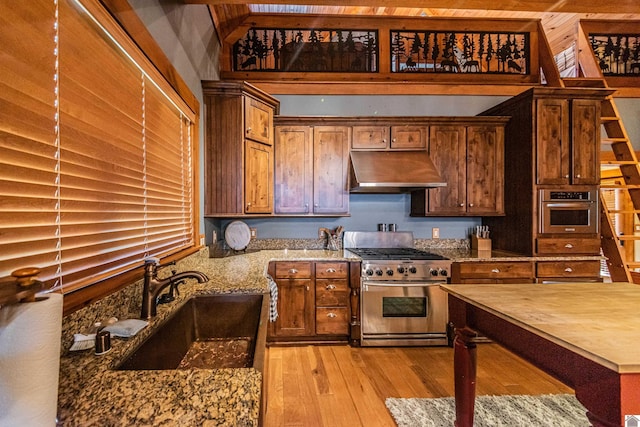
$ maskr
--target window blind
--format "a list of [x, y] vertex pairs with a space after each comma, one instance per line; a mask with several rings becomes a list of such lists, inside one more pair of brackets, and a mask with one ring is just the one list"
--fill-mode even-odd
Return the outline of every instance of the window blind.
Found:
[[161, 80], [153, 67], [93, 0], [38, 0], [0, 5], [0, 41], [4, 51], [0, 71], [0, 277], [8, 276], [16, 268], [35, 265], [41, 269], [40, 278], [52, 289], [70, 292], [140, 266], [147, 256], [165, 256], [195, 246], [193, 113], [182, 105], [167, 83]]

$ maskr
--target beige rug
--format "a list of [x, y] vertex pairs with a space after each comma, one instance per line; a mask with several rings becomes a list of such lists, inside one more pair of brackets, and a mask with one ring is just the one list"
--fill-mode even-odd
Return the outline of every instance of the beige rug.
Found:
[[[565, 394], [558, 395], [539, 395], [477, 396], [475, 406], [474, 427], [582, 427], [591, 426], [585, 414], [586, 410], [573, 395]], [[453, 426], [455, 417], [454, 397], [445, 398], [387, 398], [385, 404], [399, 427], [448, 427]]]

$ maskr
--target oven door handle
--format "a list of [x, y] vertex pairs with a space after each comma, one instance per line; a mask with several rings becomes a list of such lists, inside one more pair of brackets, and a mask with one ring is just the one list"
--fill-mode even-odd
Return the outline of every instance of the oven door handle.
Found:
[[417, 287], [438, 286], [447, 283], [443, 281], [441, 282], [418, 282], [420, 283], [402, 282], [397, 283], [391, 282], [362, 282], [362, 290], [366, 292], [370, 286], [373, 287]]
[[584, 208], [586, 203], [591, 204], [595, 202], [591, 201], [585, 201], [587, 200], [580, 202], [575, 202], [555, 203], [551, 203], [547, 202], [544, 206], [551, 208], [580, 208], [580, 207]]

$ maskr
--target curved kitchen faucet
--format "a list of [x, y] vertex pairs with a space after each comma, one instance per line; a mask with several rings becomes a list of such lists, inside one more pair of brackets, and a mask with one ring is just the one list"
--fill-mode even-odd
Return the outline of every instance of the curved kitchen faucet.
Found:
[[157, 274], [159, 262], [158, 258], [147, 258], [145, 261], [145, 267], [143, 291], [141, 315], [141, 319], [149, 319], [157, 314], [157, 299], [162, 290], [170, 286], [176, 286], [181, 281], [185, 279], [196, 279], [199, 283], [203, 283], [209, 280], [205, 274], [195, 271], [187, 271], [174, 274], [164, 279], [158, 279]]

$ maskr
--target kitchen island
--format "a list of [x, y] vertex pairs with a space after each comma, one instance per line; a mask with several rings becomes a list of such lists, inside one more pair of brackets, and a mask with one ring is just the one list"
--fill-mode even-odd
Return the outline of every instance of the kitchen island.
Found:
[[[151, 320], [149, 325], [134, 337], [127, 339], [112, 338], [112, 350], [98, 357], [91, 350], [69, 352], [74, 333], [85, 331], [94, 322], [114, 316], [122, 318], [139, 318], [143, 282], [133, 284], [121, 291], [66, 317], [63, 321], [62, 352], [59, 385], [58, 410], [59, 426], [111, 426], [134, 425], [199, 426], [231, 425], [236, 426], [254, 426], [259, 424], [262, 393], [263, 373], [255, 368], [200, 369], [143, 371], [120, 371], [113, 369], [124, 359], [167, 318], [192, 296], [211, 294], [268, 294], [267, 265], [271, 260], [353, 260], [354, 256], [347, 252], [316, 250], [267, 250], [224, 258], [209, 258], [207, 249], [178, 262], [174, 269], [178, 271], [195, 270], [206, 274], [210, 280], [202, 285], [191, 280], [181, 286], [174, 302], [158, 306], [158, 315]], [[160, 271], [159, 276], [170, 274], [171, 267]]]
[[456, 392], [456, 426], [473, 426], [476, 362], [474, 338], [477, 332], [484, 334], [573, 388], [577, 398], [588, 410], [587, 415], [594, 426], [625, 426], [625, 416], [638, 416], [640, 412], [640, 352], [637, 342], [640, 335], [640, 286], [629, 283], [570, 283], [549, 285], [503, 284], [477, 286], [459, 285], [442, 285], [449, 294], [450, 319], [456, 329], [454, 360]]

